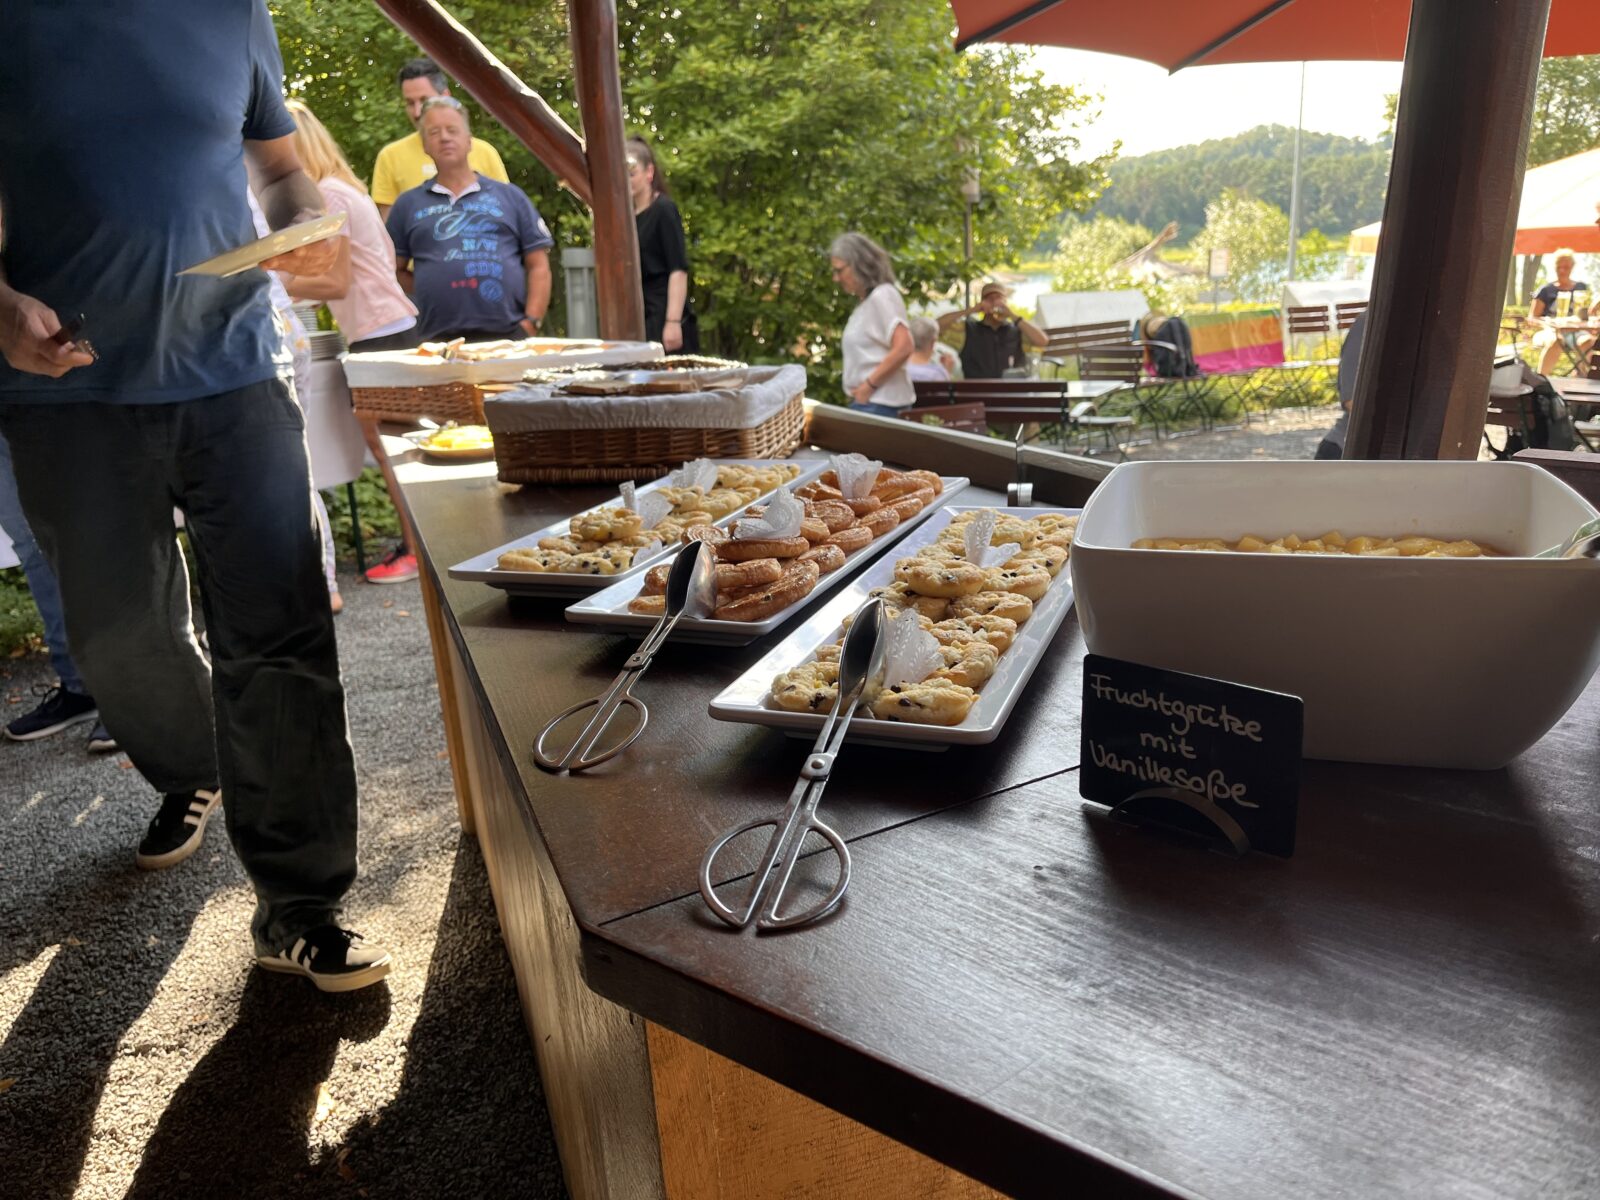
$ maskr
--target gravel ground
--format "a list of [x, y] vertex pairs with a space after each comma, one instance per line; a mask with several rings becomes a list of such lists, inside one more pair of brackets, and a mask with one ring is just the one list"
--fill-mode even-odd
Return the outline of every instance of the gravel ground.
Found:
[[1313, 459], [1319, 442], [1336, 421], [1339, 411], [1337, 405], [1308, 409], [1280, 409], [1253, 415], [1248, 426], [1166, 438], [1130, 448], [1127, 455], [1130, 460], [1211, 460], [1261, 457], [1274, 460]]
[[[566, 1196], [535, 1063], [477, 845], [459, 832], [417, 586], [372, 587], [350, 578], [338, 626], [362, 796], [362, 875], [348, 901], [352, 924], [396, 953], [397, 969], [384, 984], [344, 997], [322, 996], [302, 980], [253, 970], [248, 929], [252, 897], [218, 819], [197, 856], [164, 873], [138, 872], [132, 851], [154, 809], [154, 794], [120, 755], [90, 757], [84, 750], [85, 726], [34, 744], [0, 743], [0, 1192], [20, 1198]], [[0, 663], [0, 719], [26, 710], [32, 685], [53, 681], [42, 658]]]

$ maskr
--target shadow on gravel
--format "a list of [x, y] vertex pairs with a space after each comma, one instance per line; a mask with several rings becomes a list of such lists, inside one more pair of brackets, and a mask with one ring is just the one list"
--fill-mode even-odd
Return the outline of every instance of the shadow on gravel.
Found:
[[349, 1132], [342, 1164], [346, 1177], [375, 1199], [440, 1196], [511, 1196], [542, 1200], [564, 1200], [567, 1196], [534, 1053], [520, 1009], [513, 971], [497, 925], [485, 866], [475, 840], [461, 834], [420, 1009], [407, 1044], [405, 1069], [395, 1099], [380, 1113], [365, 1118]]
[[331, 1071], [341, 1041], [365, 1042], [376, 1036], [389, 1021], [391, 1000], [386, 982], [345, 996], [324, 995], [299, 978], [274, 976], [253, 970], [244, 990], [234, 1025], [194, 1068], [173, 1097], [149, 1141], [127, 1197], [222, 1196], [272, 1197], [303, 1194], [308, 1174], [334, 1169], [310, 1162], [306, 1133], [317, 1104], [318, 1088]]
[[[123, 1038], [146, 1009], [186, 941], [207, 893], [189, 894], [133, 869], [130, 849], [68, 864], [49, 891], [34, 895], [32, 904], [6, 909], [0, 922], [0, 977], [58, 947], [0, 1048], [0, 1077], [16, 1080], [0, 1097], [0, 1195], [37, 1200], [65, 1200], [74, 1194], [89, 1148], [90, 1136], [109, 1072]], [[142, 911], [148, 918], [132, 927], [105, 915]], [[168, 898], [165, 904], [151, 905], [152, 892]]]

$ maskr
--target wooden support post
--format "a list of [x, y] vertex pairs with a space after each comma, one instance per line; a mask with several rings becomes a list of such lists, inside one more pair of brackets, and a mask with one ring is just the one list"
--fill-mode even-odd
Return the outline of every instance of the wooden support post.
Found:
[[[434, 0], [375, 0], [392, 22], [410, 37], [586, 204], [594, 204], [584, 143], [550, 106], [526, 85]], [[615, 74], [616, 44], [615, 35], [607, 47]]]
[[577, 88], [591, 182], [599, 332], [604, 339], [643, 340], [645, 329], [637, 232], [626, 166], [618, 55], [618, 27], [614, 0], [567, 0]]
[[1511, 254], [1537, 75], [1550, 5], [1549, 0], [1413, 0], [1390, 182], [1345, 456], [1352, 458], [1476, 458], [1481, 437], [1504, 291], [1504, 263]]

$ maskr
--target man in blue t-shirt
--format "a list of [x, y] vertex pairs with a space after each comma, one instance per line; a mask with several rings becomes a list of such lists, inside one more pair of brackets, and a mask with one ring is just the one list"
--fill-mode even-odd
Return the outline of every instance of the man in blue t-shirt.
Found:
[[497, 182], [474, 172], [467, 160], [473, 140], [464, 107], [450, 96], [426, 100], [418, 125], [422, 140], [437, 169], [436, 177], [400, 195], [387, 216], [387, 228], [396, 248], [398, 277], [419, 308], [418, 329], [427, 339], [465, 338], [472, 341], [534, 336], [540, 329], [550, 298], [551, 280], [548, 252], [553, 243], [550, 231], [527, 196], [513, 184]]
[[[223, 278], [178, 272], [256, 237], [244, 193], [252, 186], [273, 229], [323, 212], [321, 196], [294, 153], [295, 126], [282, 101], [282, 62], [264, 0], [6, 0], [0, 10], [0, 354], [0, 429], [10, 446], [25, 515], [60, 584], [70, 649], [103, 717], [133, 764], [164, 798], [134, 858], [141, 869], [169, 868], [195, 853], [226, 791], [228, 832], [255, 889], [254, 948], [263, 968], [305, 975], [321, 990], [353, 990], [387, 975], [390, 957], [340, 924], [340, 901], [356, 874], [356, 787], [332, 622], [313, 517], [303, 418], [273, 356], [279, 345], [262, 269]], [[201, 656], [191, 625], [187, 573], [173, 530], [172, 505], [182, 508], [205, 602], [211, 665]], [[322, 274], [337, 253], [331, 241], [278, 256], [266, 265], [293, 273]]]

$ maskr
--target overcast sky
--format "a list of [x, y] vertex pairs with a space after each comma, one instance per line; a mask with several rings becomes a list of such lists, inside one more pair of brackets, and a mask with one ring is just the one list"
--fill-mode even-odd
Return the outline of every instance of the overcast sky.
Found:
[[[1101, 153], [1120, 137], [1125, 156], [1236, 134], [1263, 124], [1295, 125], [1300, 71], [1299, 63], [1269, 63], [1188, 68], [1172, 76], [1158, 66], [1135, 59], [1066, 49], [1039, 48], [1036, 63], [1052, 82], [1069, 84], [1104, 97], [1100, 116], [1080, 135], [1089, 154]], [[1306, 64], [1305, 129], [1371, 139], [1382, 132], [1385, 94], [1398, 92], [1402, 68], [1399, 62], [1313, 62]]]

